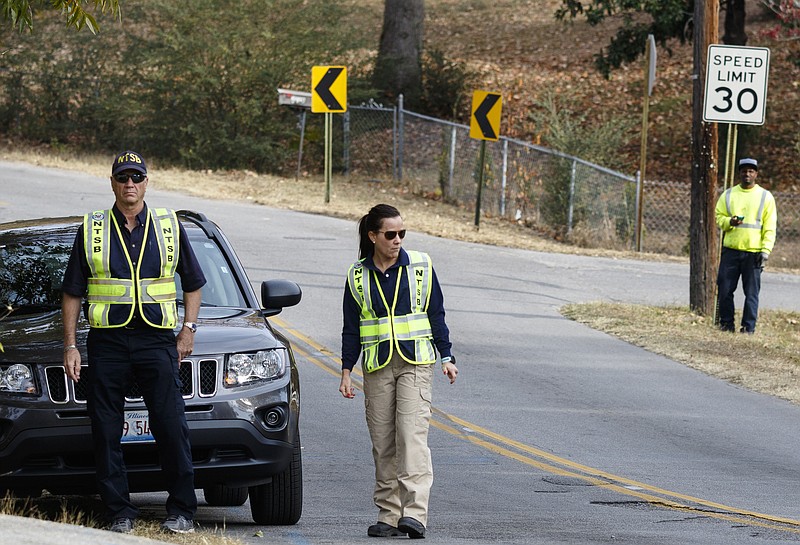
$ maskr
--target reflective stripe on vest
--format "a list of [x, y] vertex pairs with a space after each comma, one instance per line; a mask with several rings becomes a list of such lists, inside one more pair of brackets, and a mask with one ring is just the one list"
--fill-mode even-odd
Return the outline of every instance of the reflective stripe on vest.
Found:
[[[761, 231], [762, 225], [762, 216], [763, 214], [767, 196], [767, 191], [759, 186], [761, 190], [761, 198], [756, 217], [756, 224], [748, 223], [741, 223], [735, 227], [739, 229], [752, 229]], [[733, 188], [730, 188], [725, 191], [725, 203], [728, 216], [732, 216], [731, 209], [731, 192]]]
[[[435, 350], [432, 341], [432, 332], [427, 313], [431, 290], [431, 262], [428, 255], [420, 252], [406, 251], [411, 261], [404, 271], [398, 271], [392, 304], [390, 308], [380, 285], [360, 261], [353, 265], [348, 274], [348, 284], [355, 299], [360, 302], [360, 337], [363, 353], [363, 365], [366, 372], [373, 372], [386, 366], [389, 362], [395, 349], [408, 362], [414, 364], [430, 364], [436, 361]], [[394, 315], [402, 276], [408, 283], [411, 313], [403, 315]], [[374, 286], [390, 315], [381, 317], [377, 316], [372, 304], [372, 292]], [[399, 348], [399, 341], [414, 341], [414, 360], [409, 360]], [[389, 342], [389, 350], [387, 358], [384, 362], [379, 362], [379, 347], [381, 342]]]
[[[179, 255], [178, 233], [179, 225], [175, 213], [167, 208], [149, 209], [142, 243], [135, 270], [117, 221], [111, 210], [97, 211], [84, 217], [85, 252], [90, 271], [87, 295], [89, 323], [93, 327], [105, 328], [126, 326], [131, 320], [138, 304], [141, 318], [148, 324], [156, 328], [173, 329], [178, 321], [176, 301], [177, 290], [174, 278]], [[151, 225], [159, 254], [159, 278], [142, 278], [140, 273], [145, 256], [144, 251], [150, 235]], [[111, 266], [112, 250], [112, 224], [132, 278], [116, 278], [112, 276]], [[112, 323], [111, 310], [113, 305], [127, 305], [131, 309]], [[144, 305], [159, 305], [160, 322], [150, 319], [151, 314]]]

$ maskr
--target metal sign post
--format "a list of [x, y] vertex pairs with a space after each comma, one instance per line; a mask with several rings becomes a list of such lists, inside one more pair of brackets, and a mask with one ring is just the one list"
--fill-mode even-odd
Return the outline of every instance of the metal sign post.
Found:
[[734, 168], [738, 141], [738, 125], [734, 123], [729, 123], [727, 131], [726, 154], [726, 160], [724, 176], [724, 190], [734, 185], [736, 169]]
[[324, 202], [329, 204], [331, 194], [332, 172], [332, 113], [326, 111], [324, 121], [324, 137], [325, 141], [324, 150], [324, 169], [325, 191], [325, 197]]
[[642, 249], [644, 194], [644, 187], [646, 167], [647, 140], [648, 128], [649, 106], [649, 100], [655, 81], [656, 53], [654, 36], [651, 33], [648, 37], [648, 44], [646, 49], [645, 64], [645, 79], [646, 83], [644, 91], [643, 103], [642, 126], [640, 157], [640, 169], [637, 200], [636, 243], [636, 251], [641, 253]]
[[313, 66], [312, 71], [311, 85], [312, 89], [311, 98], [311, 107], [312, 113], [325, 113], [324, 128], [325, 149], [324, 156], [325, 203], [329, 203], [331, 195], [333, 128], [332, 113], [344, 113], [347, 109], [347, 79], [346, 68], [342, 66]]
[[295, 179], [298, 180], [300, 176], [303, 153], [304, 138], [306, 123], [307, 112], [311, 107], [311, 93], [302, 91], [298, 91], [278, 88], [278, 103], [300, 111], [300, 135], [296, 176]]
[[486, 140], [482, 140], [480, 144], [479, 167], [479, 171], [477, 191], [475, 210], [474, 226], [479, 229], [480, 221], [482, 194], [482, 190], [484, 183], [485, 161]]
[[502, 104], [502, 96], [498, 93], [491, 93], [483, 91], [475, 91], [473, 95], [470, 129], [470, 137], [481, 140], [479, 163], [479, 171], [475, 210], [475, 226], [479, 229], [482, 192], [484, 181], [486, 140], [499, 141], [499, 132]]

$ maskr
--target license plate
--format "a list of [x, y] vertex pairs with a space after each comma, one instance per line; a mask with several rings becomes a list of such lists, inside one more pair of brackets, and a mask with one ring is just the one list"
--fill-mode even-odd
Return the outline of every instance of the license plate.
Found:
[[155, 441], [150, 429], [149, 418], [149, 413], [145, 410], [139, 411], [125, 411], [125, 419], [123, 425], [123, 431], [121, 440], [123, 443], [132, 442], [151, 442]]

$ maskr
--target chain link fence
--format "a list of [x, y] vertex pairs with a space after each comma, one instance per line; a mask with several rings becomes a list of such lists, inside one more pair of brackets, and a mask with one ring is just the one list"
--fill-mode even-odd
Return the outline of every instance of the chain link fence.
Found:
[[[644, 251], [674, 255], [689, 256], [689, 244], [691, 187], [689, 183], [681, 182], [661, 182], [647, 181], [644, 187], [644, 230], [642, 247]], [[770, 257], [770, 263], [783, 267], [800, 268], [800, 194], [773, 191], [778, 215], [777, 237], [775, 247]]]
[[[547, 148], [501, 136], [497, 142], [486, 141], [480, 217], [498, 217], [521, 223], [540, 232], [545, 232], [568, 243], [584, 247], [624, 250], [636, 250], [639, 184], [638, 179]], [[481, 141], [469, 137], [469, 126], [440, 120], [398, 108], [389, 108], [374, 104], [350, 107], [345, 114], [334, 116], [334, 169], [342, 174], [387, 183], [397, 183], [416, 194], [437, 198], [474, 212], [477, 204]], [[643, 186], [642, 235], [641, 251], [681, 256], [689, 256], [691, 196], [689, 183], [647, 180]], [[785, 267], [800, 268], [800, 217], [800, 194], [774, 192], [779, 216], [777, 242], [770, 262]], [[322, 124], [321, 116], [312, 116], [312, 123]], [[323, 157], [321, 151], [312, 156]]]
[[[637, 182], [634, 178], [550, 149], [501, 136], [497, 142], [486, 141], [480, 217], [498, 217], [517, 222], [577, 245], [599, 248], [630, 249], [635, 248], [635, 235]], [[481, 175], [480, 150], [483, 141], [470, 138], [468, 126], [440, 120], [398, 108], [389, 108], [374, 104], [365, 106], [349, 106], [346, 113], [334, 116], [333, 169], [345, 175], [401, 184], [413, 193], [441, 199], [474, 212], [477, 206], [478, 184]], [[306, 169], [323, 170], [319, 163], [321, 139], [315, 137], [323, 116], [313, 116], [308, 121], [302, 111], [300, 125], [310, 135], [305, 158], [301, 153], [298, 159]]]

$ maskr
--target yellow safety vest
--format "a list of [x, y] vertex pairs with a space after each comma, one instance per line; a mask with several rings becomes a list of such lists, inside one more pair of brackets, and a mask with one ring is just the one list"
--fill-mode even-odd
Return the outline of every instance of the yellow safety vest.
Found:
[[[743, 189], [739, 184], [726, 190], [718, 199], [715, 209], [716, 223], [724, 233], [724, 247], [744, 251], [770, 253], [773, 249], [776, 237], [777, 215], [774, 198], [770, 192], [757, 185], [750, 189]], [[730, 224], [731, 215], [744, 215], [744, 222], [734, 228]]]
[[[360, 320], [360, 337], [363, 353], [363, 368], [368, 374], [384, 367], [390, 362], [394, 349], [409, 363], [422, 365], [435, 363], [436, 358], [431, 327], [427, 314], [432, 285], [431, 262], [430, 258], [425, 252], [407, 251], [410, 261], [403, 271], [398, 271], [392, 306], [390, 307], [378, 281], [373, 278], [374, 273], [363, 267], [362, 261], [356, 262], [348, 271], [348, 284], [352, 294], [361, 307]], [[407, 281], [410, 300], [408, 314], [396, 315], [400, 283], [403, 278]], [[373, 308], [372, 299], [374, 287], [388, 312], [388, 316], [378, 316]], [[414, 360], [407, 358], [400, 349], [400, 341], [413, 341], [414, 351]], [[379, 362], [379, 347], [381, 343], [390, 343], [387, 358], [384, 362]]]
[[[177, 324], [176, 286], [174, 277], [179, 255], [179, 224], [175, 212], [164, 208], [148, 209], [143, 239], [135, 270], [115, 216], [111, 210], [96, 211], [84, 217], [84, 246], [90, 273], [87, 296], [88, 307], [87, 318], [91, 327], [104, 328], [122, 327], [129, 324], [138, 306], [140, 316], [149, 326], [172, 330]], [[145, 249], [151, 236], [155, 238], [160, 255], [146, 255]], [[142, 279], [142, 273], [149, 275]]]

